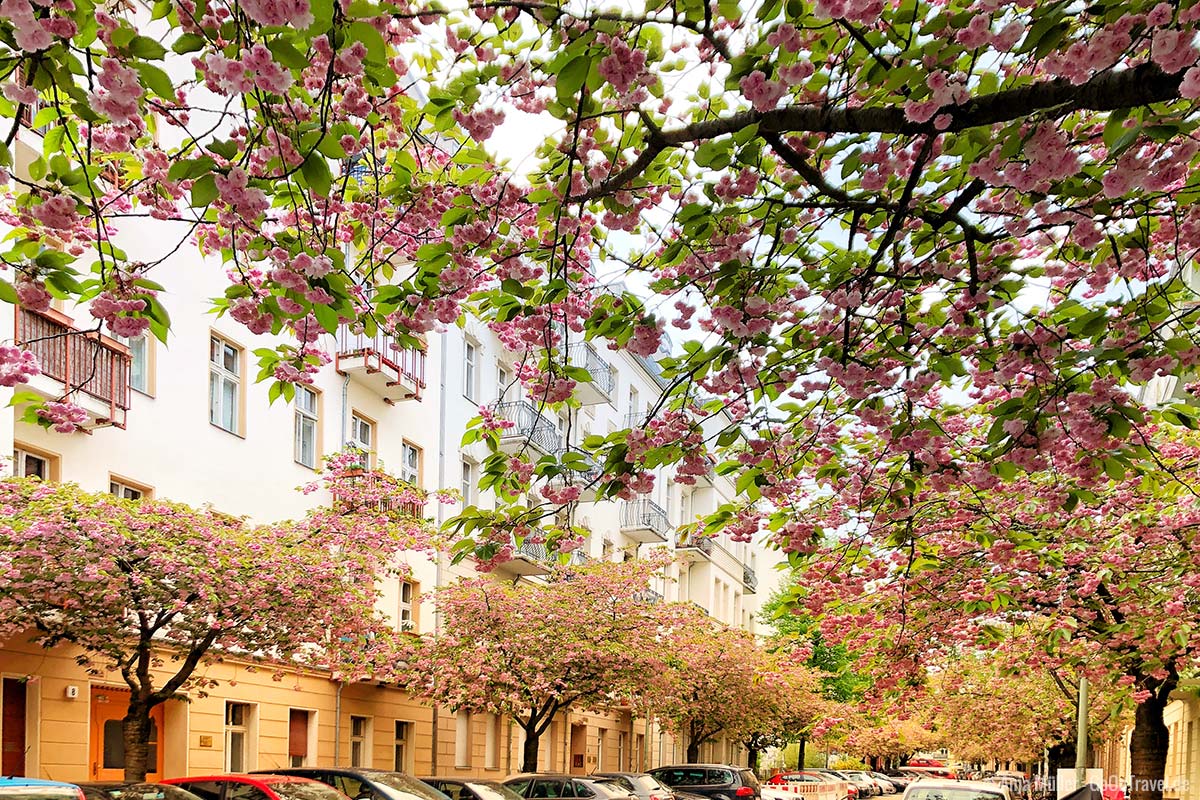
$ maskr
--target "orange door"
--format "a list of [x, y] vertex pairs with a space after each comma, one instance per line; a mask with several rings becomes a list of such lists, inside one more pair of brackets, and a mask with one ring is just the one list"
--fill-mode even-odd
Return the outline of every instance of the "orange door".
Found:
[[[90, 746], [91, 780], [124, 780], [125, 752], [123, 734], [123, 720], [127, 712], [130, 692], [126, 689], [104, 687], [92, 687], [90, 699], [91, 707]], [[161, 743], [164, 707], [160, 704], [151, 711], [151, 739], [148, 759], [150, 768], [145, 780], [153, 782], [162, 779], [162, 750]]]

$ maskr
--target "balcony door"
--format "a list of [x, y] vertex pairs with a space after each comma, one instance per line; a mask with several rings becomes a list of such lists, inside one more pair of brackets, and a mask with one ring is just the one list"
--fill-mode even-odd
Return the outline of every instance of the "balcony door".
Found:
[[[90, 753], [91, 779], [100, 781], [123, 780], [126, 761], [123, 733], [123, 720], [126, 714], [129, 700], [129, 691], [125, 689], [93, 686], [90, 694], [91, 716], [89, 745]], [[148, 756], [149, 770], [146, 776], [146, 782], [156, 782], [163, 777], [163, 758], [162, 737], [164, 713], [164, 705], [158, 704], [151, 713], [151, 737]]]

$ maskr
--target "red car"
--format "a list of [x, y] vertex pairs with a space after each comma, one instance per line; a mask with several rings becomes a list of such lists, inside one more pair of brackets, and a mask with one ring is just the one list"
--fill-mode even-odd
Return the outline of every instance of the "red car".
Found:
[[160, 783], [178, 786], [196, 795], [202, 800], [348, 800], [346, 795], [326, 784], [308, 778], [286, 775], [219, 774], [215, 775], [165, 779]]

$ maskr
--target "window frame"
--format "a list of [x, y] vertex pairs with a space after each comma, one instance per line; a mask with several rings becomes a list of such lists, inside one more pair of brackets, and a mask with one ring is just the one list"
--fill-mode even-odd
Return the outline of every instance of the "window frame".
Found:
[[[245, 438], [245, 380], [243, 374], [245, 359], [245, 349], [230, 339], [214, 331], [210, 333], [210, 344], [208, 361], [209, 383], [209, 421], [212, 426], [236, 436]], [[214, 398], [220, 400], [223, 407], [224, 391], [213, 397], [213, 385], [216, 380], [232, 382], [235, 386], [234, 399], [235, 406], [232, 418], [235, 429], [226, 428], [222, 422], [214, 418]], [[232, 350], [236, 357], [237, 372], [231, 371], [221, 363], [214, 360], [213, 345], [218, 342]], [[222, 349], [222, 361], [225, 354]], [[219, 417], [224, 418], [223, 412]]]
[[459, 460], [461, 464], [460, 491], [463, 495], [463, 508], [477, 504], [477, 485], [478, 481], [477, 466], [473, 460], [464, 457]]
[[[374, 469], [375, 461], [378, 426], [375, 420], [359, 411], [352, 409], [350, 417], [350, 423], [351, 429], [348, 436], [347, 445], [357, 450], [365, 456], [364, 464], [367, 469]], [[363, 443], [358, 437], [360, 425], [357, 423], [362, 423], [369, 431], [370, 440], [368, 448], [363, 449]]]
[[[251, 744], [257, 707], [253, 704], [234, 700], [226, 700], [223, 723], [223, 739], [225, 772], [248, 772], [254, 769], [256, 765], [254, 757], [255, 749]], [[241, 768], [234, 768], [232, 756], [233, 750], [231, 742], [232, 734], [241, 734]], [[234, 723], [230, 721], [232, 716], [231, 712], [234, 707], [241, 707], [244, 711], [242, 723]]]
[[480, 348], [478, 344], [469, 339], [464, 341], [463, 396], [471, 402], [475, 402], [478, 395], [478, 365]]
[[394, 771], [408, 773], [410, 770], [409, 759], [411, 747], [411, 739], [413, 724], [410, 720], [394, 719], [393, 731], [392, 758]]
[[[418, 588], [415, 581], [403, 579], [398, 583], [397, 604], [397, 627], [399, 631], [415, 630]], [[408, 589], [408, 600], [405, 599], [405, 589]], [[408, 627], [403, 624], [409, 622]]]
[[45, 483], [55, 483], [61, 481], [60, 456], [55, 453], [27, 445], [18, 440], [14, 440], [12, 454], [13, 458], [11, 472], [14, 477], [30, 477], [24, 470], [24, 457], [31, 457], [44, 462], [46, 475], [40, 478]]
[[[322, 408], [322, 394], [319, 390], [307, 386], [297, 385], [293, 400], [294, 424], [293, 428], [294, 447], [293, 458], [294, 462], [307, 469], [318, 470], [321, 462], [321, 444], [322, 440], [320, 420]], [[310, 423], [312, 431], [312, 464], [302, 461], [301, 432], [303, 423]], [[298, 401], [304, 392], [312, 396], [312, 409], [302, 408]]]
[[[156, 352], [154, 336], [147, 332], [135, 337], [119, 336], [113, 337], [130, 351], [130, 373], [129, 388], [148, 397], [154, 397], [156, 393]], [[135, 342], [140, 342], [142, 346], [142, 372], [145, 385], [140, 387], [134, 384], [134, 364], [136, 360], [135, 351]]]
[[[401, 443], [399, 475], [400, 479], [418, 488], [422, 486], [423, 470], [423, 449], [407, 439], [402, 439]], [[415, 466], [409, 465], [409, 457], [410, 453], [415, 455]]]
[[[109, 473], [109, 493], [121, 498], [134, 500], [151, 499], [154, 497], [154, 489], [148, 485], [139, 482], [133, 481], [115, 473]], [[132, 498], [128, 497], [124, 494], [117, 494], [112, 491], [114, 485], [129, 490], [138, 492], [140, 496], [136, 498]]]

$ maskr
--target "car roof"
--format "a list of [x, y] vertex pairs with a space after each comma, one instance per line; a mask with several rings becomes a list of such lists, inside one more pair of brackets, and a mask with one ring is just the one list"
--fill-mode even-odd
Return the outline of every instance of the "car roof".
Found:
[[506, 782], [521, 779], [546, 778], [557, 779], [565, 779], [584, 778], [587, 776], [580, 776], [562, 773], [542, 773], [520, 773], [507, 777], [501, 782]]
[[749, 769], [746, 767], [740, 767], [726, 764], [712, 763], [698, 763], [696, 764], [686, 764], [664, 765], [653, 769], [648, 772], [652, 772], [669, 769], [706, 768], [722, 769], [738, 771]]
[[79, 785], [71, 782], [58, 781], [14, 776], [15, 777], [0, 777], [0, 787], [11, 786], [74, 787]]
[[1007, 788], [999, 784], [982, 781], [965, 781], [934, 778], [928, 779], [924, 778], [910, 785], [910, 789], [931, 788], [954, 788], [978, 791], [984, 791], [1002, 794], [1007, 793]]
[[220, 773], [222, 774], [201, 775], [167, 779], [159, 782], [171, 785], [178, 783], [206, 781], [219, 781], [251, 783], [319, 783], [303, 776], [278, 773]]

